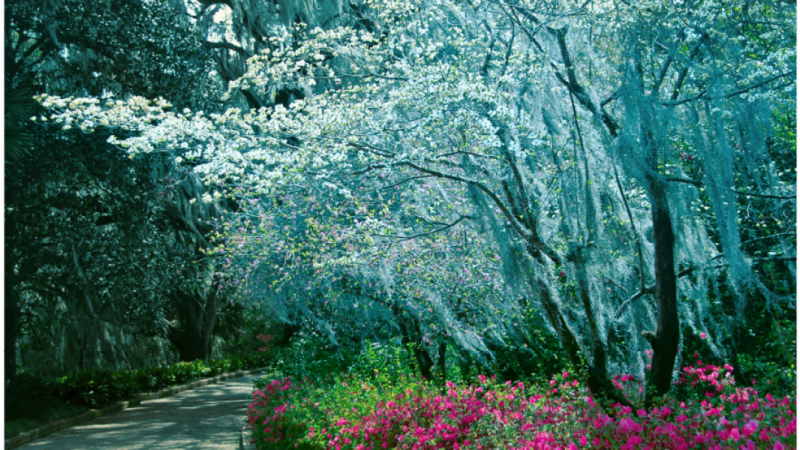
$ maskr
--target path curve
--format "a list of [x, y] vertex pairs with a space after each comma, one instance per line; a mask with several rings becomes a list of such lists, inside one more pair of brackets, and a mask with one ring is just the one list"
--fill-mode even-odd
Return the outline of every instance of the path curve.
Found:
[[238, 449], [242, 427], [246, 422], [246, 411], [252, 396], [252, 380], [263, 375], [251, 375], [200, 387], [161, 399], [145, 401], [140, 405], [69, 428], [29, 443], [19, 448], [39, 448], [65, 450], [128, 449]]

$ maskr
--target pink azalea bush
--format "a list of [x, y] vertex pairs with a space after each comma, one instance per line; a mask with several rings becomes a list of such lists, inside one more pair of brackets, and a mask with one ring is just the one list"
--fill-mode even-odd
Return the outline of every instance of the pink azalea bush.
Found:
[[[354, 450], [403, 449], [415, 450], [552, 449], [608, 448], [613, 449], [788, 449], [796, 446], [795, 401], [789, 397], [777, 399], [768, 394], [763, 397], [753, 388], [735, 386], [728, 367], [705, 365], [700, 361], [694, 366], [685, 368], [677, 384], [684, 401], [667, 398], [649, 409], [628, 407], [617, 404], [602, 409], [585, 387], [567, 373], [554, 377], [547, 386], [526, 386], [522, 383], [500, 382], [480, 375], [478, 385], [458, 386], [450, 382], [442, 389], [422, 381], [406, 378], [391, 382], [381, 375], [370, 381], [350, 379], [326, 386], [316, 386], [308, 381], [296, 384], [289, 379], [277, 380], [254, 392], [248, 415], [255, 442], [260, 448]], [[615, 384], [625, 393], [638, 391], [634, 377], [626, 375], [615, 378]]]

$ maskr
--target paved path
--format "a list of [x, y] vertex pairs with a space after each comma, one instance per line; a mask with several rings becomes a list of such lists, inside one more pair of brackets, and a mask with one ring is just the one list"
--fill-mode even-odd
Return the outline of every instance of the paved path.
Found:
[[251, 380], [262, 375], [252, 375], [200, 387], [161, 399], [145, 401], [140, 405], [109, 416], [98, 418], [75, 427], [69, 428], [24, 445], [20, 448], [61, 449], [65, 450], [124, 449], [238, 449], [241, 430], [246, 421], [246, 413], [252, 390]]

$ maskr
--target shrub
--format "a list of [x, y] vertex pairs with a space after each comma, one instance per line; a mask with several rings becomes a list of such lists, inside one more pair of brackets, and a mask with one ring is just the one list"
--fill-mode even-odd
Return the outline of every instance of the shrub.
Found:
[[231, 364], [230, 360], [209, 360], [207, 364], [210, 370], [209, 375], [211, 376], [215, 376], [220, 374], [225, 373], [231, 370]]
[[176, 384], [184, 384], [199, 379], [204, 378], [211, 375], [211, 369], [201, 360], [191, 362], [181, 362], [177, 363], [172, 367]]
[[[235, 370], [246, 370], [266, 365], [271, 356], [263, 351], [226, 360], [212, 360], [205, 362], [201, 360], [190, 362], [180, 362], [167, 367], [151, 367], [128, 371], [97, 370], [76, 372], [66, 376], [41, 382], [39, 387], [43, 386], [43, 393], [69, 404], [91, 407], [100, 407], [110, 403], [130, 398], [137, 393], [150, 392]], [[30, 385], [31, 381], [26, 378], [22, 380]]]
[[54, 395], [52, 387], [45, 380], [29, 374], [20, 374], [9, 382], [5, 390], [5, 415], [7, 419], [13, 417], [19, 418], [24, 417], [37, 417], [41, 415], [59, 401]]
[[[333, 374], [360, 370], [357, 362], [361, 357], [358, 351], [346, 351], [351, 350], [332, 346], [328, 340], [317, 335], [313, 332], [309, 333], [301, 331], [293, 338], [290, 347], [274, 347], [268, 352], [262, 352], [258, 354], [267, 354], [271, 358], [269, 366], [273, 375], [278, 378], [290, 377], [294, 379], [306, 378], [316, 381], [329, 380]], [[373, 367], [371, 365], [368, 370], [371, 371]]]
[[68, 377], [59, 378], [52, 381], [50, 387], [62, 401], [67, 403], [94, 407], [106, 404], [120, 399], [125, 392], [125, 385], [118, 383], [116, 374], [108, 370], [92, 370], [94, 371], [77, 372]]
[[[448, 381], [444, 392], [425, 382], [403, 377], [397, 382], [390, 382], [379, 374], [368, 380], [345, 378], [323, 387], [305, 379], [296, 383], [288, 378], [261, 384], [254, 392], [248, 415], [255, 442], [260, 448], [289, 449], [375, 450], [390, 448], [419, 450], [436, 449], [537, 449], [554, 448], [673, 449], [705, 448], [779, 449], [794, 448], [796, 441], [795, 402], [789, 397], [777, 399], [768, 394], [762, 397], [755, 388], [736, 387], [728, 368], [701, 364], [683, 369], [683, 376], [678, 382], [678, 391], [686, 395], [684, 402], [668, 396], [649, 409], [641, 407], [631, 408], [618, 404], [602, 409], [586, 389], [566, 371], [543, 386], [526, 386], [522, 383], [501, 382], [480, 375], [478, 385], [459, 386]], [[638, 383], [626, 374], [615, 381], [623, 390], [626, 383]]]

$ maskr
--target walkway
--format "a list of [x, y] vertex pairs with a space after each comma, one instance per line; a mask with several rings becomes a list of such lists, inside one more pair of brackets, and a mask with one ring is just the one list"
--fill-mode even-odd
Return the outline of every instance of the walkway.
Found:
[[66, 450], [125, 449], [238, 449], [241, 430], [246, 421], [246, 413], [252, 390], [252, 379], [263, 375], [252, 375], [200, 387], [161, 399], [145, 401], [140, 405], [109, 416], [98, 418], [75, 427], [69, 428], [24, 445], [19, 448], [37, 448]]

